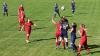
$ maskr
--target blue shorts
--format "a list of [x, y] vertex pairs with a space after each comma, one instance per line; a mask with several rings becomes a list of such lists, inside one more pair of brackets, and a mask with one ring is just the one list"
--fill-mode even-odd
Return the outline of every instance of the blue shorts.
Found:
[[6, 9], [2, 9], [5, 11], [3, 12], [8, 12], [8, 10]]
[[61, 37], [64, 38], [68, 38], [68, 33], [66, 32], [61, 32]]
[[76, 37], [76, 33], [71, 33], [71, 40], [70, 38], [71, 42], [71, 43], [75, 43]]

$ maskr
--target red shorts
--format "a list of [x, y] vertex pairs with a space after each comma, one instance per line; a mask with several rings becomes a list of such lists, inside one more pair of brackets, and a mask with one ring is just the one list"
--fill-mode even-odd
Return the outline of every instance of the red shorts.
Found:
[[19, 24], [22, 25], [26, 24], [25, 23], [25, 21], [23, 20], [19, 20]]
[[26, 30], [26, 34], [29, 34], [30, 36], [31, 30]]
[[57, 40], [58, 38], [59, 37], [61, 33], [60, 32], [56, 32], [56, 36]]
[[80, 39], [80, 41], [79, 45], [84, 46], [82, 45], [87, 44], [87, 39], [83, 37]]

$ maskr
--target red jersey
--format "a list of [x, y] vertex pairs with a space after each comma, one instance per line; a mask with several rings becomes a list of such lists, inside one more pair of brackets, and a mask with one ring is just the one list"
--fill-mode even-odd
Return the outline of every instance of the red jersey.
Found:
[[80, 28], [81, 38], [82, 39], [86, 40], [87, 38], [86, 31], [82, 28]]
[[24, 20], [25, 16], [25, 14], [22, 10], [20, 14], [19, 13], [19, 18], [20, 20]]
[[57, 32], [59, 32], [60, 34], [61, 30], [61, 26], [60, 22], [57, 22], [56, 26], [57, 30]]
[[25, 11], [24, 10], [23, 6], [19, 6], [18, 9], [19, 14], [21, 11]]
[[25, 25], [25, 29], [26, 31], [30, 31], [31, 29], [31, 25], [33, 25], [33, 23], [31, 22], [26, 22]]

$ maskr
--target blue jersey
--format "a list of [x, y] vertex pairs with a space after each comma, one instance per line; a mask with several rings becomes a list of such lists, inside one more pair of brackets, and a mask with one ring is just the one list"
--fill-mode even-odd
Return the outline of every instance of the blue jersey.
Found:
[[3, 7], [4, 12], [8, 10], [6, 2], [5, 4], [4, 2]]
[[59, 10], [58, 6], [59, 5], [55, 4], [54, 9], [55, 12], [58, 12]]
[[68, 38], [68, 32], [67, 32], [69, 27], [68, 20], [64, 20], [63, 22], [62, 20], [61, 27], [61, 37], [65, 37]]
[[71, 36], [71, 42], [74, 43], [76, 38], [76, 28], [77, 26], [76, 25], [72, 25], [73, 31], [72, 29]]
[[75, 2], [73, 2], [71, 4], [72, 6], [72, 10], [75, 10]]

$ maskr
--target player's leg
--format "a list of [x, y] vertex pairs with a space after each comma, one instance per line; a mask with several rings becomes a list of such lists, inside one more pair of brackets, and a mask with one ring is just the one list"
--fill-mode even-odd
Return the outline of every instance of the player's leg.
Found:
[[60, 18], [61, 18], [60, 15], [59, 11], [58, 9], [57, 13]]
[[72, 49], [76, 51], [77, 49], [76, 44], [75, 46], [76, 34], [73, 34], [72, 32], [71, 37], [71, 41], [70, 39], [71, 43], [70, 44]]
[[83, 46], [85, 42], [84, 39], [81, 39], [79, 45], [78, 50], [78, 54], [79, 56], [82, 49], [82, 45]]
[[22, 24], [20, 19], [19, 22], [18, 30], [21, 31], [21, 26]]
[[58, 48], [58, 39], [60, 35], [61, 34], [56, 33], [56, 48]]
[[71, 49], [76, 51], [77, 49], [76, 45], [75, 44], [75, 38], [74, 38], [72, 39], [71, 40], [71, 44], [70, 42], [71, 48]]
[[65, 50], [65, 44], [64, 37], [62, 37], [62, 45], [64, 48]]
[[60, 48], [61, 40], [62, 42], [62, 37], [60, 35], [58, 42], [58, 48]]
[[22, 32], [25, 28], [24, 27], [24, 22], [25, 24], [24, 20], [21, 20], [21, 30]]
[[8, 17], [8, 10], [6, 10], [6, 14]]
[[67, 32], [64, 32], [64, 36], [65, 44], [65, 48], [68, 48], [68, 36]]
[[30, 30], [26, 30], [26, 43], [27, 43], [31, 42], [29, 40], [31, 30], [30, 32]]
[[75, 8], [73, 6], [72, 8], [72, 14], [73, 16], [75, 12]]
[[68, 37], [64, 37], [65, 43], [65, 48], [68, 48]]
[[87, 54], [91, 53], [90, 52], [90, 48], [89, 50], [87, 43], [87, 39], [86, 42], [84, 44], [85, 49], [87, 50]]

